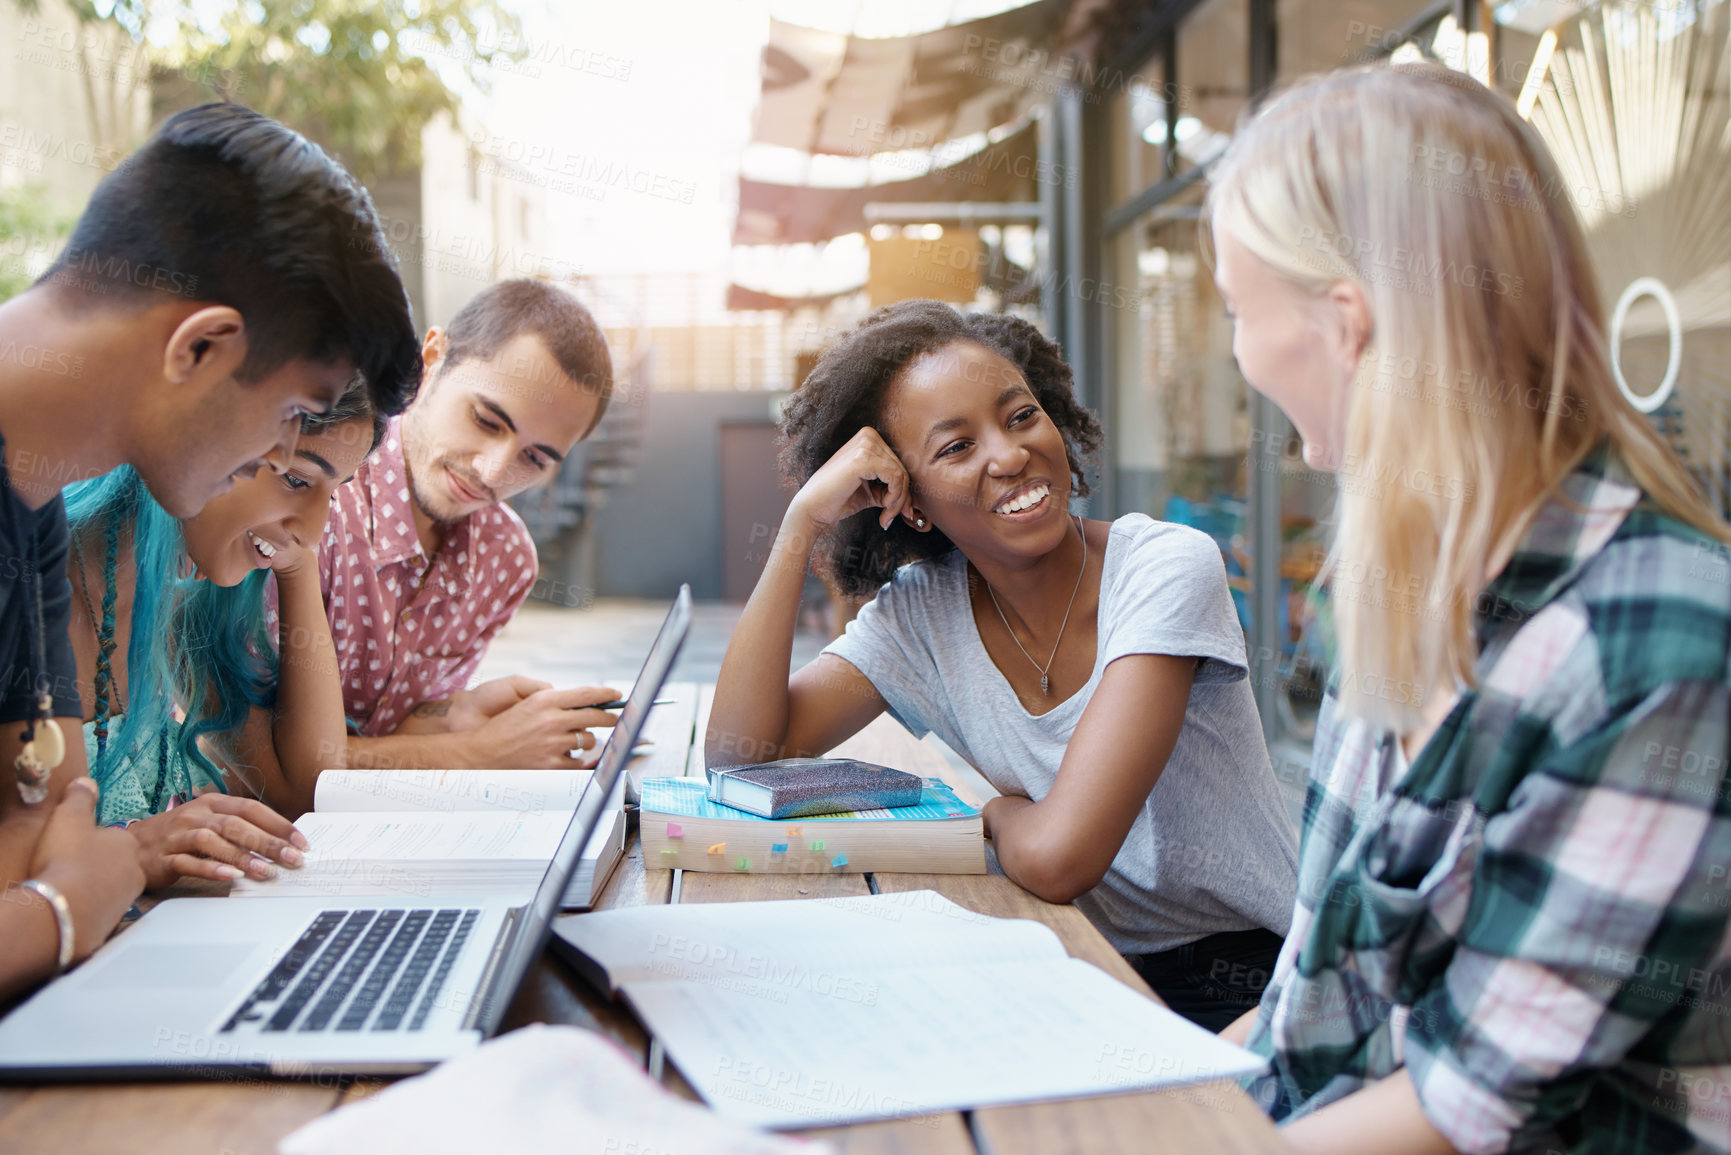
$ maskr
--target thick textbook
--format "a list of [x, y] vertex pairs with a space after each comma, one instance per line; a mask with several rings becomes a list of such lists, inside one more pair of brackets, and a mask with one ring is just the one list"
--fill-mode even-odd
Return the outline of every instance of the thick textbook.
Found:
[[708, 768], [707, 775], [709, 800], [768, 819], [786, 819], [855, 811], [916, 806], [921, 802], [922, 780], [916, 775], [852, 758], [793, 758], [764, 763]]
[[686, 778], [645, 778], [641, 789], [640, 834], [646, 868], [748, 873], [826, 873], [889, 872], [975, 874], [987, 872], [980, 811], [960, 800], [949, 786], [932, 778], [923, 781], [919, 804], [906, 807], [845, 812], [788, 820], [768, 820], [710, 801], [704, 781]]
[[[321, 773], [315, 788], [315, 809], [294, 823], [311, 843], [303, 866], [263, 882], [242, 877], [231, 885], [230, 896], [321, 896], [462, 894], [531, 893], [539, 885], [592, 775], [592, 771], [482, 770], [332, 770]], [[592, 834], [561, 903], [563, 909], [588, 909], [622, 856], [626, 829], [621, 786]]]
[[553, 948], [601, 990], [625, 998], [702, 1098], [723, 1115], [758, 1126], [801, 1129], [996, 1105], [1137, 1091], [1256, 1073], [1264, 1061], [1174, 1014], [1086, 962], [1069, 957], [1057, 935], [1037, 921], [980, 916], [930, 890], [832, 899], [647, 906], [556, 919]]

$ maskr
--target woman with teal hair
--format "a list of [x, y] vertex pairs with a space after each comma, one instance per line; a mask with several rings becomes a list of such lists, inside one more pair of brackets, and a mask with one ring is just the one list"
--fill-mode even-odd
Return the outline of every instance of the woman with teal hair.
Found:
[[[273, 863], [298, 867], [306, 842], [284, 816], [309, 809], [314, 779], [323, 766], [339, 765], [346, 745], [342, 698], [320, 593], [316, 551], [332, 495], [376, 444], [383, 425], [357, 382], [328, 414], [304, 417], [293, 466], [283, 474], [259, 470], [182, 523], [160, 508], [130, 467], [68, 488], [66, 500], [71, 536], [69, 575], [75, 593], [71, 629], [78, 660], [89, 767], [100, 789], [99, 820], [126, 826], [138, 841], [149, 886], [164, 886], [183, 874], [219, 880], [274, 875]], [[281, 617], [280, 641], [265, 612], [266, 584], [275, 573]]]

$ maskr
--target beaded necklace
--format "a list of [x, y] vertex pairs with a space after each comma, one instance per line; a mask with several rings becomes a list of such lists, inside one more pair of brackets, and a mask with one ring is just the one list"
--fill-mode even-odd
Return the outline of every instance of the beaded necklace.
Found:
[[[113, 716], [126, 714], [125, 704], [120, 702], [112, 667], [112, 656], [117, 647], [116, 632], [117, 574], [120, 518], [117, 513], [109, 519], [104, 530], [104, 549], [102, 615], [98, 620], [84, 577], [86, 571], [80, 543], [74, 538], [73, 549], [80, 573], [79, 589], [89, 618], [98, 629], [98, 657], [93, 689], [95, 711], [94, 734], [97, 744], [97, 763], [105, 754], [109, 733], [108, 724]], [[166, 722], [157, 734], [158, 772], [149, 805], [152, 814], [164, 811], [164, 796], [170, 774], [170, 726]]]
[[[103, 612], [99, 620], [89, 595], [84, 558], [80, 541], [74, 536], [72, 546], [79, 573], [79, 588], [89, 619], [98, 632], [98, 660], [93, 685], [95, 715], [94, 732], [97, 743], [97, 759], [101, 759], [105, 753], [108, 736], [108, 723], [111, 717], [110, 696], [118, 697], [110, 659], [115, 649], [117, 583], [116, 578], [120, 519], [116, 516], [109, 519], [104, 529]], [[124, 713], [125, 705], [119, 705], [119, 712]]]

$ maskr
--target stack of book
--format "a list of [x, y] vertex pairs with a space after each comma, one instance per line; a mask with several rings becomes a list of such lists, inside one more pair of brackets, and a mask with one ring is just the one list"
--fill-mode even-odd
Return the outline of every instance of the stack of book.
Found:
[[883, 809], [848, 811], [782, 820], [766, 819], [710, 800], [705, 781], [686, 778], [648, 778], [642, 784], [640, 826], [645, 865], [650, 869], [674, 868], [707, 872], [774, 873], [883, 872], [981, 874], [987, 872], [981, 812], [960, 800], [949, 786], [935, 780], [924, 780], [918, 805]]

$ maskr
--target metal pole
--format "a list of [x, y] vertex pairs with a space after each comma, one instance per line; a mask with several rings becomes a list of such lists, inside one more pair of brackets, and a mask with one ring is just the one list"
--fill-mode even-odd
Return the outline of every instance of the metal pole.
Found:
[[1178, 174], [1179, 155], [1175, 146], [1175, 125], [1180, 114], [1179, 103], [1179, 68], [1177, 44], [1177, 27], [1175, 23], [1162, 33], [1160, 44], [1163, 77], [1162, 98], [1165, 108], [1165, 129], [1161, 145], [1161, 181], [1170, 180]]
[[[1277, 702], [1283, 690], [1280, 666], [1283, 640], [1279, 634], [1281, 534], [1281, 469], [1288, 428], [1286, 418], [1272, 401], [1253, 389], [1250, 400], [1252, 431], [1249, 453], [1248, 508], [1251, 532], [1252, 588], [1251, 672], [1253, 688], [1266, 740], [1272, 743], [1279, 734]], [[1273, 0], [1250, 0], [1250, 32], [1249, 55], [1250, 99], [1253, 106], [1272, 87], [1275, 76], [1276, 54]]]
[[1062, 234], [1064, 190], [1061, 180], [1052, 179], [1051, 175], [1058, 172], [1062, 130], [1061, 119], [1054, 99], [1038, 122], [1037, 137], [1039, 171], [1049, 175], [1039, 188], [1041, 242], [1036, 251], [1036, 266], [1041, 286], [1041, 310], [1049, 336], [1061, 342], [1066, 331], [1067, 319], [1064, 299], [1058, 288], [1062, 278], [1064, 246]]
[[[1104, 142], [1100, 138], [1101, 105], [1096, 96], [1076, 88], [1066, 88], [1056, 101], [1062, 135], [1063, 181], [1067, 185], [1063, 200], [1061, 291], [1065, 321], [1059, 337], [1063, 355], [1071, 367], [1079, 403], [1096, 411], [1106, 428], [1111, 428], [1109, 397], [1103, 378], [1100, 334], [1103, 330], [1101, 274], [1103, 238], [1096, 224], [1102, 214], [1096, 210], [1106, 191], [1098, 179], [1094, 162]], [[1109, 516], [1114, 509], [1113, 471], [1109, 450], [1107, 460], [1102, 462], [1094, 492], [1082, 502], [1086, 516]]]

